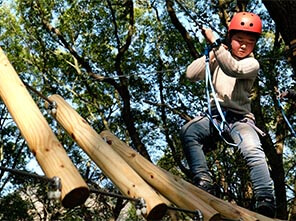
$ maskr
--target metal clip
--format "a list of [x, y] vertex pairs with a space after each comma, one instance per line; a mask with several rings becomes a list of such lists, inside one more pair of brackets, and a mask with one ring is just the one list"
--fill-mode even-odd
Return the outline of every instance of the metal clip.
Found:
[[147, 206], [145, 201], [144, 198], [139, 198], [136, 203], [136, 213], [138, 216], [147, 214]]
[[55, 115], [57, 111], [57, 103], [54, 101], [52, 101], [48, 106], [48, 107], [50, 114]]
[[203, 221], [204, 219], [203, 220], [203, 215], [200, 210], [196, 210], [195, 213], [194, 218], [193, 216], [193, 221]]
[[62, 190], [61, 179], [58, 177], [54, 176], [50, 182], [49, 181], [49, 185], [48, 198], [50, 199], [54, 199], [59, 200], [61, 196], [61, 188]]

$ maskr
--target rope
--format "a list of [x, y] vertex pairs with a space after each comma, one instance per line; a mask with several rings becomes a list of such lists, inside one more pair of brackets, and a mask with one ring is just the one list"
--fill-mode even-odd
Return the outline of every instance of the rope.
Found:
[[[197, 22], [195, 18], [188, 12], [190, 11], [186, 9], [180, 2], [176, 0], [177, 3], [184, 11], [195, 24], [198, 28], [201, 28], [202, 26], [202, 24]], [[198, 18], [203, 22], [201, 23], [206, 24], [213, 30], [217, 33], [219, 33], [219, 31], [212, 26], [209, 22], [201, 20], [204, 18], [200, 17]]]
[[276, 87], [273, 89], [275, 90], [277, 103], [281, 111], [281, 113], [290, 130], [292, 135], [294, 136], [292, 137], [296, 137], [296, 133], [293, 128], [287, 117], [285, 113], [284, 108], [281, 102], [280, 93], [279, 89]]
[[277, 97], [278, 105], [280, 107], [282, 115], [290, 130], [293, 137], [296, 137], [296, 133], [293, 128], [287, 117], [285, 113], [284, 108], [281, 102], [279, 97]]
[[52, 178], [49, 178], [45, 176], [42, 176], [35, 174], [30, 173], [25, 171], [13, 169], [8, 168], [1, 166], [0, 165], [0, 170], [7, 172], [9, 172], [15, 175], [27, 176], [32, 178], [35, 179], [44, 180], [42, 181], [51, 182], [52, 180]]
[[48, 188], [49, 190], [47, 194], [49, 199], [53, 199], [57, 200], [60, 198], [61, 194], [61, 187], [62, 189], [61, 183], [61, 179], [58, 177], [54, 176], [53, 178], [49, 178], [45, 176], [41, 176], [36, 174], [28, 173], [29, 172], [13, 169], [8, 168], [1, 166], [0, 165], [0, 170], [7, 172], [9, 172], [12, 174], [16, 175], [25, 176], [35, 179], [47, 182], [48, 184]]
[[[240, 139], [240, 142], [236, 143], [227, 140], [227, 136], [230, 132], [231, 131], [231, 127], [226, 120], [224, 114], [222, 110], [219, 102], [217, 98], [215, 90], [212, 82], [209, 62], [209, 55], [210, 47], [206, 46], [205, 50], [205, 54], [206, 60], [205, 59], [206, 64], [205, 73], [206, 86], [207, 106], [208, 104], [207, 112], [205, 113], [208, 118], [218, 131], [219, 135], [222, 139], [223, 141], [229, 145], [237, 147], [241, 144], [243, 139], [239, 133], [235, 131]], [[212, 115], [211, 107], [210, 94], [210, 90], [211, 90], [214, 102], [217, 109], [218, 113], [221, 118], [221, 120], [220, 125], [217, 120], [218, 119], [214, 119]]]
[[45, 96], [35, 89], [28, 84], [22, 80], [22, 81], [26, 87], [36, 94], [41, 98], [48, 102], [49, 104], [53, 104], [53, 101], [50, 100]]

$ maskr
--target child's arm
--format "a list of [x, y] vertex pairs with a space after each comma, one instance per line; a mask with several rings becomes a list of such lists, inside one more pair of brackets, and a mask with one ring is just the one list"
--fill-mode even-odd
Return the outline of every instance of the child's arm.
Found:
[[186, 77], [191, 81], [196, 81], [205, 79], [205, 56], [202, 57], [197, 59], [192, 62], [187, 68], [186, 73]]
[[219, 46], [221, 47], [214, 49], [215, 56], [220, 67], [223, 71], [223, 72], [229, 76], [242, 79], [247, 78], [252, 78], [257, 76], [260, 66], [258, 61], [253, 57], [249, 57], [239, 60], [234, 58], [229, 51], [227, 51], [224, 47]]

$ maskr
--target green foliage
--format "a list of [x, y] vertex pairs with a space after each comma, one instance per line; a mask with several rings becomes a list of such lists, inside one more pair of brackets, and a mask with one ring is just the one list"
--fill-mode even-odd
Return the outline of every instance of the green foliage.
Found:
[[[181, 34], [173, 24], [167, 11], [165, 1], [91, 0], [57, 1], [41, 0], [17, 0], [9, 5], [0, 8], [0, 45], [22, 79], [46, 96], [59, 93], [97, 132], [108, 129], [135, 149], [139, 146], [132, 137], [130, 126], [134, 126], [139, 139], [155, 164], [190, 181], [188, 169], [179, 138], [179, 129], [187, 121], [182, 114], [192, 118], [205, 107], [204, 92], [205, 86], [203, 81], [195, 83], [189, 82], [185, 76], [186, 67], [192, 60], [188, 47]], [[282, 89], [295, 83], [290, 80], [291, 69], [284, 55], [285, 45], [276, 38], [274, 25], [267, 11], [257, 2], [249, 1], [248, 10], [257, 10], [264, 22], [264, 33], [258, 44], [255, 54], [262, 66], [259, 77], [260, 107], [263, 116], [256, 116], [268, 130], [271, 141], [276, 142], [275, 134], [279, 133], [276, 117], [280, 114], [275, 102], [274, 86]], [[29, 187], [36, 188], [41, 197], [37, 199], [49, 212], [48, 217], [65, 220], [105, 220], [120, 215], [114, 208], [117, 201], [100, 197], [95, 197], [93, 206], [86, 205], [70, 210], [61, 209], [58, 204], [50, 204], [46, 199], [45, 190], [34, 183], [25, 183], [0, 172], [1, 204], [9, 197], [15, 206], [16, 217], [26, 213], [30, 207], [18, 198], [7, 194], [7, 190]], [[186, 30], [197, 52], [202, 55], [205, 42], [194, 22], [214, 28], [221, 37], [225, 37], [226, 30], [224, 12], [231, 14], [237, 7], [237, 1], [224, 1], [225, 5], [218, 5], [218, 1], [186, 1], [173, 1], [177, 17]], [[216, 150], [208, 154], [209, 165], [223, 193], [222, 199], [235, 201], [239, 204], [249, 208], [249, 174], [244, 162], [236, 151], [219, 144]], [[85, 179], [112, 191], [116, 188], [109, 181], [89, 158], [47, 112], [42, 98], [33, 93], [31, 94], [73, 162]], [[0, 102], [0, 147], [3, 151], [3, 157], [0, 164], [11, 168], [26, 169], [26, 165], [33, 157], [4, 104]], [[283, 155], [287, 184], [292, 190], [295, 174], [295, 141], [287, 136], [284, 141], [287, 152]], [[132, 208], [129, 213], [130, 220], [136, 220], [135, 212]], [[129, 38], [128, 34], [132, 35], [129, 47], [121, 54]], [[294, 126], [295, 119], [291, 110], [288, 114]], [[293, 110], [293, 105], [286, 104], [287, 109]], [[133, 15], [129, 12], [133, 3]], [[288, 198], [295, 197], [293, 191]], [[129, 21], [134, 16], [133, 24]], [[45, 214], [41, 219], [46, 220]]]
[[1, 198], [0, 203], [0, 220], [11, 221], [17, 220], [22, 221], [27, 221], [34, 220], [32, 214], [31, 216], [29, 212], [30, 206], [30, 204], [22, 199], [22, 197], [18, 194], [20, 193], [14, 193], [10, 194], [5, 197]]

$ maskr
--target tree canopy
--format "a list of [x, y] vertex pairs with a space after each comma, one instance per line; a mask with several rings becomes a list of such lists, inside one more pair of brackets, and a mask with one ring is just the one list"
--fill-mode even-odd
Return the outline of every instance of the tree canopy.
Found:
[[[227, 26], [234, 13], [238, 11], [250, 11], [258, 14], [263, 22], [263, 33], [257, 44], [255, 56], [260, 62], [261, 68], [252, 95], [252, 106], [257, 126], [268, 134], [261, 139], [270, 167], [276, 194], [278, 218], [295, 220], [296, 210], [294, 203], [295, 193], [295, 141], [278, 105], [276, 89], [282, 91], [295, 86], [295, 54], [293, 55], [295, 35], [293, 1], [281, 1], [211, 0], [190, 1], [186, 0], [106, 0], [102, 1], [94, 0], [51, 1], [47, 0], [17, 0], [13, 1], [1, 1], [0, 16], [0, 47], [4, 50], [10, 61], [22, 80], [45, 96], [59, 94], [73, 106], [77, 111], [96, 131], [109, 130], [153, 163], [191, 182], [191, 174], [184, 158], [178, 132], [182, 126], [205, 108], [205, 86], [203, 81], [192, 83], [185, 78], [186, 67], [196, 58], [203, 55], [206, 43], [199, 30], [200, 25], [212, 28], [220, 38], [226, 38]], [[42, 220], [52, 219], [75, 220], [105, 220], [112, 217], [116, 219], [127, 203], [119, 199], [106, 199], [102, 196], [93, 196], [93, 204], [69, 210], [63, 209], [60, 205], [47, 201], [45, 187], [36, 182], [18, 177], [0, 170], [0, 208], [5, 208], [0, 214], [0, 220], [7, 220], [10, 215], [12, 220], [30, 220], [37, 216]], [[235, 148], [229, 147], [222, 142], [217, 142], [217, 149], [208, 153], [209, 166], [215, 177], [215, 181], [221, 188], [221, 198], [251, 209], [253, 205], [251, 186], [246, 165]], [[28, 165], [34, 157], [4, 104], [0, 99], [0, 166], [34, 172]], [[75, 165], [90, 185], [99, 186], [109, 191], [117, 191], [110, 181], [48, 113], [44, 105], [44, 99], [30, 90], [32, 96]], [[292, 100], [283, 102], [284, 112], [295, 129], [295, 104]], [[42, 210], [38, 209], [33, 201], [38, 201], [42, 206]], [[2, 207], [8, 202], [12, 202], [10, 207]], [[134, 211], [130, 211], [129, 217], [135, 216]], [[31, 190], [31, 196], [27, 196], [27, 189]], [[281, 10], [286, 13], [274, 13]]]

